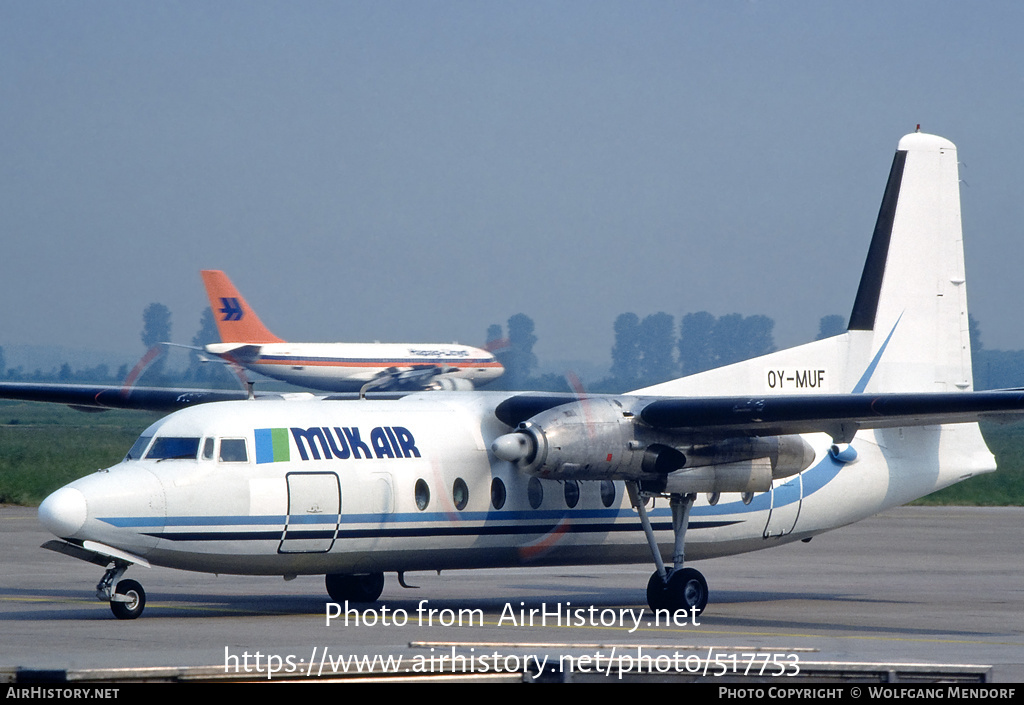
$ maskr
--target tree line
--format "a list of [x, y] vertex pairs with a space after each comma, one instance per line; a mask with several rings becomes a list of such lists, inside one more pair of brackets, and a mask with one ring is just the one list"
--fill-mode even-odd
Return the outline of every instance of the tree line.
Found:
[[170, 310], [164, 304], [152, 303], [143, 311], [143, 326], [140, 338], [148, 353], [135, 368], [125, 363], [113, 372], [107, 364], [75, 369], [68, 362], [46, 372], [39, 368], [27, 373], [22, 366], [7, 368], [2, 346], [0, 346], [0, 379], [15, 382], [42, 382], [120, 384], [136, 373], [135, 384], [155, 386], [170, 385], [198, 385], [218, 387], [237, 387], [239, 383], [223, 364], [205, 364], [199, 350], [207, 344], [220, 341], [212, 311], [209, 306], [201, 313], [199, 331], [191, 339], [187, 366], [179, 369], [167, 369], [168, 347], [159, 344], [171, 341], [172, 325]]
[[[587, 380], [586, 391], [616, 393], [647, 386], [774, 352], [773, 319], [762, 315], [745, 316], [735, 313], [718, 316], [703, 311], [683, 314], [677, 323], [673, 316], [662, 311], [642, 317], [632, 312], [620, 314], [614, 321], [614, 343], [610, 352], [611, 365], [607, 376], [599, 380]], [[130, 369], [126, 364], [113, 372], [106, 364], [75, 370], [67, 361], [56, 369], [26, 373], [21, 366], [7, 369], [2, 345], [0, 349], [0, 379], [11, 381], [75, 383], [123, 383], [132, 372], [139, 373], [135, 384], [237, 387], [239, 382], [223, 364], [204, 364], [199, 352], [204, 345], [220, 341], [212, 311], [208, 306], [201, 314], [198, 332], [192, 337], [188, 364], [184, 369], [169, 370], [166, 366], [167, 347], [157, 345], [171, 340], [171, 312], [164, 304], [152, 303], [143, 311], [143, 326], [140, 338], [145, 347], [157, 353], [143, 371]], [[505, 367], [506, 373], [487, 388], [499, 390], [582, 391], [581, 384], [561, 374], [538, 372], [539, 362], [533, 350], [537, 340], [534, 321], [527, 315], [519, 312], [508, 319], [505, 326], [493, 324], [487, 328], [486, 346]], [[975, 389], [1024, 387], [1024, 350], [991, 350], [984, 347], [979, 325], [973, 316], [969, 319]], [[844, 332], [845, 319], [837, 314], [820, 318], [818, 340]]]
[[[651, 385], [767, 354], [776, 350], [773, 336], [774, 320], [764, 315], [744, 316], [738, 313], [716, 316], [702, 311], [682, 315], [677, 326], [672, 315], [661, 311], [641, 318], [635, 313], [622, 313], [614, 321], [614, 336], [609, 374], [603, 379], [587, 384], [587, 392], [618, 393]], [[582, 392], [576, 382], [557, 374], [535, 374], [538, 363], [532, 348], [537, 340], [532, 319], [521, 313], [508, 319], [507, 336], [501, 325], [492, 323], [487, 332], [487, 346], [506, 368], [506, 374], [491, 385], [492, 389]], [[1024, 387], [1024, 350], [988, 350], [982, 343], [979, 325], [972, 315], [970, 322], [974, 387], [979, 390]], [[818, 340], [841, 334], [846, 331], [846, 318], [834, 314], [822, 317], [819, 322]]]
[[[608, 377], [588, 384], [588, 390], [596, 392], [618, 392], [650, 385], [772, 352], [776, 349], [773, 337], [774, 320], [760, 315], [745, 317], [738, 313], [718, 317], [703, 311], [682, 316], [677, 327], [673, 315], [661, 311], [641, 318], [635, 313], [622, 313], [614, 322], [614, 344], [611, 351], [611, 366]], [[560, 374], [534, 375], [538, 361], [532, 349], [537, 340], [532, 319], [521, 313], [511, 317], [507, 324], [507, 335], [500, 324], [492, 324], [487, 330], [487, 346], [507, 370], [491, 387], [505, 389], [534, 389], [546, 391], [580, 391]]]

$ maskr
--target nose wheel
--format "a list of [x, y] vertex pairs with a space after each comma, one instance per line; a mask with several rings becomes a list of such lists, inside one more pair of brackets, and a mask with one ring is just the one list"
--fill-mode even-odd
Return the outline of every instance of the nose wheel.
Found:
[[120, 581], [115, 588], [115, 592], [110, 601], [111, 612], [119, 619], [131, 620], [139, 617], [143, 612], [146, 602], [146, 595], [141, 585], [136, 581], [128, 579]]
[[119, 619], [126, 620], [136, 619], [142, 614], [146, 603], [146, 594], [140, 583], [131, 579], [121, 580], [121, 577], [131, 564], [121, 560], [115, 560], [114, 565], [107, 570], [97, 586], [96, 598], [109, 602], [112, 613]]

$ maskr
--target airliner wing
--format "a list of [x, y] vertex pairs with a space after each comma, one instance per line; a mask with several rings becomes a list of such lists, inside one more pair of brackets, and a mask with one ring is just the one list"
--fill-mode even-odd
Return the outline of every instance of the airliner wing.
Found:
[[864, 429], [974, 422], [986, 418], [1002, 418], [1012, 420], [1024, 418], [1024, 389], [976, 392], [803, 395], [748, 397], [678, 398], [657, 399], [645, 405], [639, 415], [642, 421], [652, 427], [687, 434], [721, 437], [743, 435], [763, 436], [820, 432], [830, 433], [835, 438], [849, 441], [857, 429]]
[[[986, 418], [1014, 420], [1024, 417], [1024, 389], [983, 392], [924, 393], [861, 393], [826, 395], [660, 397], [595, 395], [569, 400], [568, 395], [518, 395], [502, 401], [495, 409], [496, 416], [514, 430], [495, 439], [490, 448], [496, 457], [513, 463], [526, 473], [550, 479], [644, 481], [657, 492], [682, 493], [732, 491], [744, 492], [767, 491], [772, 480], [786, 478], [807, 468], [817, 453], [802, 434], [827, 433], [835, 444], [852, 443], [858, 430], [973, 423]], [[762, 468], [756, 482], [749, 462], [758, 458], [771, 460], [771, 473]]]
[[65, 404], [85, 410], [125, 409], [167, 412], [198, 404], [217, 401], [240, 400], [247, 398], [247, 392], [240, 390], [185, 389], [138, 387], [126, 388], [119, 386], [101, 385], [53, 384], [27, 383], [0, 383], [0, 398]]
[[1014, 420], [1024, 418], [1024, 389], [979, 392], [800, 395], [697, 397], [645, 397], [628, 395], [615, 397], [579, 397], [563, 394], [524, 394], [511, 397], [498, 405], [495, 412], [500, 421], [514, 428], [558, 407], [566, 406], [566, 415], [577, 413], [567, 405], [579, 403], [578, 414], [582, 422], [605, 422], [587, 410], [587, 399], [610, 398], [620, 400], [623, 413], [636, 417], [646, 426], [670, 432], [690, 442], [700, 442], [731, 437], [780, 435], [823, 432], [847, 443], [858, 429], [974, 422], [987, 418]]
[[[108, 409], [119, 409], [164, 412], [169, 412], [200, 404], [224, 401], [244, 400], [250, 397], [244, 390], [131, 387], [108, 385], [56, 384], [36, 383], [0, 383], [0, 399], [64, 404], [82, 411], [100, 411]], [[256, 399], [310, 399], [317, 396], [309, 392], [265, 392], [255, 391], [252, 397]], [[394, 399], [403, 396], [409, 392], [370, 392], [364, 397], [375, 399]], [[326, 400], [346, 400], [359, 398], [358, 393], [337, 393], [321, 397]]]

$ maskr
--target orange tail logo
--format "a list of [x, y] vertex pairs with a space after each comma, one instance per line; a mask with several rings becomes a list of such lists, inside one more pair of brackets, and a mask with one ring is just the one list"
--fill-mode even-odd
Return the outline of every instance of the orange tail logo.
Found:
[[222, 342], [256, 343], [254, 344], [286, 342], [271, 333], [264, 325], [237, 290], [223, 271], [217, 270], [203, 270], [201, 273]]

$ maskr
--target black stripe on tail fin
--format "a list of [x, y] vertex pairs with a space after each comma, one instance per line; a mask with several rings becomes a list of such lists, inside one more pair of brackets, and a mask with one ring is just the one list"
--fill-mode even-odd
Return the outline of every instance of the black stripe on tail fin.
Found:
[[873, 330], [892, 232], [907, 153], [906, 151], [897, 151], [893, 161], [858, 290], [847, 330]]

